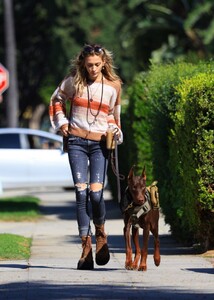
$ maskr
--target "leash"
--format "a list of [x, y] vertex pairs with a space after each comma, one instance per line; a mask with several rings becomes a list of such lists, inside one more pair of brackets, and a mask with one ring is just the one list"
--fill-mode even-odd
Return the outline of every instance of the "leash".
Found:
[[[111, 164], [113, 172], [115, 175], [117, 179], [117, 191], [118, 203], [122, 202], [121, 201], [121, 191], [120, 180], [124, 180], [125, 178], [125, 176], [121, 174], [120, 174], [119, 170], [118, 155], [118, 150], [117, 137], [115, 133], [114, 135], [115, 149], [113, 150], [111, 150]], [[115, 165], [114, 163], [115, 160]], [[115, 152], [115, 156], [114, 154]]]

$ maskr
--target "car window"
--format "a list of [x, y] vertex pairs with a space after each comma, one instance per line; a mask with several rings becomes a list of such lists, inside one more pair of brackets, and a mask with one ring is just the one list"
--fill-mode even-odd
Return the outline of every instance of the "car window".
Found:
[[8, 149], [6, 148], [13, 149], [20, 149], [21, 147], [19, 134], [13, 133], [6, 133], [4, 134], [0, 134], [0, 148], [1, 148]]
[[33, 135], [29, 134], [27, 137], [29, 144], [29, 148], [32, 149], [60, 149], [61, 147], [61, 143], [52, 139], [35, 135]]

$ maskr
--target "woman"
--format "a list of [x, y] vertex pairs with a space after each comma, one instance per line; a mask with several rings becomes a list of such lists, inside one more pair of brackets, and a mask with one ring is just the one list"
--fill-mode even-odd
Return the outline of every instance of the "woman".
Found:
[[[107, 264], [110, 258], [107, 242], [107, 238], [104, 227], [106, 211], [103, 195], [103, 187], [106, 175], [109, 150], [106, 147], [106, 133], [109, 126], [111, 125], [117, 133], [118, 144], [122, 143], [123, 136], [120, 127], [120, 110], [121, 80], [115, 73], [113, 64], [112, 53], [106, 49], [98, 45], [85, 45], [77, 57], [72, 63], [70, 74], [66, 77], [52, 95], [50, 105], [50, 117], [52, 125], [55, 130], [60, 130], [63, 135], [68, 137], [68, 156], [75, 187], [76, 194], [77, 216], [79, 234], [82, 240], [82, 254], [78, 263], [77, 268], [87, 270], [93, 269], [94, 265], [92, 253], [90, 214], [89, 203], [91, 203], [92, 217], [95, 226], [96, 246], [96, 264], [103, 265]], [[71, 104], [71, 109], [68, 117], [66, 117], [66, 100]], [[89, 185], [88, 182], [88, 173], [89, 175]]]

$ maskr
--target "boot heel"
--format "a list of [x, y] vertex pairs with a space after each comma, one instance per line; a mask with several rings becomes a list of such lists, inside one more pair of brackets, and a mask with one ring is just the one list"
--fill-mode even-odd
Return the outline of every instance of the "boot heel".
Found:
[[89, 236], [85, 236], [83, 237], [82, 238], [82, 249], [83, 247], [82, 255], [77, 265], [77, 269], [82, 270], [93, 270], [94, 268], [94, 264], [93, 260], [92, 251], [91, 237]]
[[107, 243], [107, 236], [105, 233], [104, 228], [104, 224], [100, 225], [95, 225], [96, 233], [96, 256], [95, 260], [97, 265], [106, 265], [110, 259], [109, 249]]

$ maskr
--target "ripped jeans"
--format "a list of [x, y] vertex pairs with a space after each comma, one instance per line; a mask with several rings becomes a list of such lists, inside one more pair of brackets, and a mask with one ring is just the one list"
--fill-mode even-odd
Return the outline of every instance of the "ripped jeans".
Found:
[[93, 223], [97, 225], [102, 225], [105, 221], [106, 210], [103, 195], [103, 187], [104, 185], [108, 162], [108, 154], [109, 152], [106, 147], [106, 143], [103, 141], [94, 141], [71, 135], [70, 134], [68, 142], [68, 152], [69, 162], [75, 186], [77, 216], [77, 220], [80, 237], [90, 235], [92, 235], [90, 223], [90, 211], [92, 211], [92, 215]]

